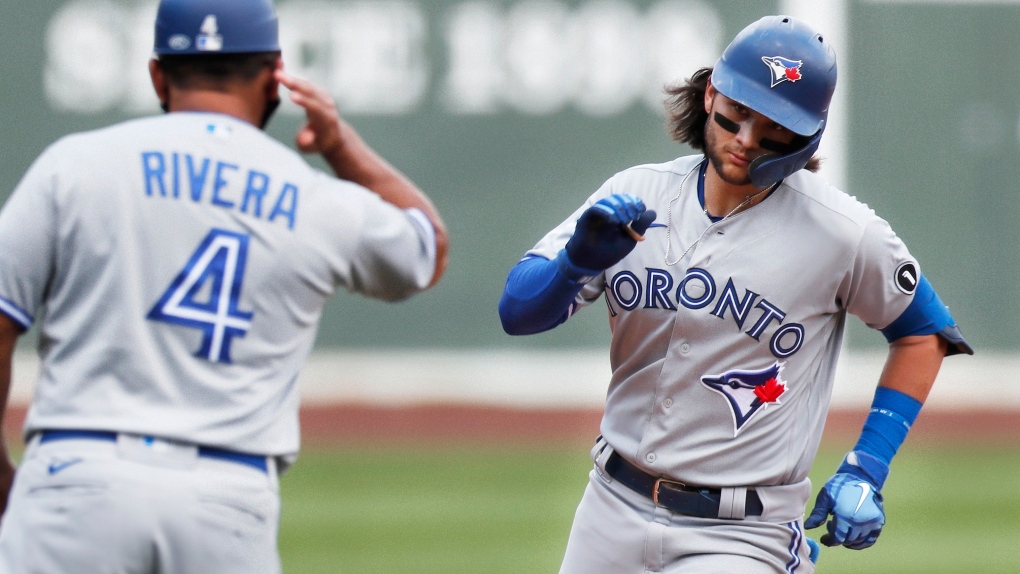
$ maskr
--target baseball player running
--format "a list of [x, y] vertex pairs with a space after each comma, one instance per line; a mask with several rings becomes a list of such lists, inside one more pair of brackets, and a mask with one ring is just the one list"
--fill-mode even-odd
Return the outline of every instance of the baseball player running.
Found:
[[[13, 470], [7, 456], [0, 457], [1, 492], [7, 503], [0, 530], [0, 573], [279, 573], [276, 543], [279, 516], [278, 473], [297, 456], [299, 444], [297, 375], [311, 349], [324, 303], [340, 288], [385, 300], [401, 300], [437, 283], [446, 265], [447, 235], [435, 208], [420, 190], [367, 146], [341, 118], [327, 93], [282, 71], [275, 11], [268, 0], [162, 0], [155, 23], [155, 56], [149, 66], [156, 94], [168, 114], [65, 137], [48, 148], [31, 166], [0, 214], [0, 396], [6, 400], [15, 337], [38, 322], [42, 370], [24, 428], [27, 448], [8, 495]], [[308, 118], [296, 137], [300, 151], [320, 153], [338, 177], [314, 170], [297, 154], [261, 131], [278, 102], [281, 83]]]
[[[973, 353], [915, 260], [888, 224], [866, 206], [812, 174], [836, 78], [836, 56], [824, 36], [793, 18], [772, 15], [751, 24], [737, 35], [713, 68], [700, 69], [684, 83], [669, 90], [668, 111], [673, 138], [703, 152], [665, 163], [633, 167], [613, 176], [574, 213], [544, 237], [510, 272], [499, 308], [505, 331], [516, 336], [549, 330], [603, 295], [610, 315], [612, 374], [588, 487], [578, 507], [561, 568], [561, 573], [812, 573], [819, 546], [805, 537], [804, 529], [827, 525], [822, 544], [859, 549], [873, 545], [885, 522], [881, 491], [892, 459], [925, 399], [946, 354]], [[820, 492], [806, 521], [803, 516], [812, 488], [807, 477], [822, 434], [847, 313], [880, 330], [890, 343], [889, 355], [859, 441]]]

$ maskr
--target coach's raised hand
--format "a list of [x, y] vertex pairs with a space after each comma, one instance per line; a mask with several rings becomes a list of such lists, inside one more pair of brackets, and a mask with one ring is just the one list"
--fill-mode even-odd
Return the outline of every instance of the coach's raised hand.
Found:
[[600, 200], [583, 212], [578, 219], [573, 236], [568, 241], [565, 247], [565, 255], [573, 266], [593, 271], [602, 271], [616, 264], [632, 251], [637, 242], [632, 232], [641, 237], [656, 218], [655, 210], [647, 210], [642, 200], [629, 194], [615, 194]]
[[369, 146], [351, 125], [343, 120], [332, 97], [326, 90], [309, 82], [286, 73], [281, 67], [275, 71], [276, 80], [290, 90], [290, 99], [305, 110], [307, 121], [298, 131], [295, 140], [298, 149], [305, 153], [318, 153], [323, 157], [339, 178], [357, 183], [379, 195], [383, 200], [402, 209], [417, 209], [424, 213], [434, 227], [436, 242], [436, 267], [431, 284], [435, 285], [446, 270], [449, 238], [445, 225], [433, 203], [423, 191]]
[[298, 131], [295, 140], [298, 149], [305, 153], [317, 153], [322, 155], [328, 160], [340, 153], [344, 145], [343, 131], [350, 128], [342, 121], [333, 98], [326, 90], [306, 80], [288, 74], [280, 67], [275, 72], [276, 79], [289, 90], [291, 101], [305, 110], [307, 121]]

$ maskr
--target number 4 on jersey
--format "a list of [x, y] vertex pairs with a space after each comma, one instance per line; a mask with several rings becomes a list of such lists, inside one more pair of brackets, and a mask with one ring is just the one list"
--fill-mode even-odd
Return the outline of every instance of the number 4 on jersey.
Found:
[[[219, 229], [213, 229], [203, 240], [181, 272], [176, 277], [147, 315], [148, 319], [199, 329], [204, 332], [201, 348], [194, 355], [215, 362], [231, 363], [230, 344], [234, 336], [243, 337], [251, 325], [252, 312], [241, 311], [238, 307], [245, 270], [249, 236]], [[199, 300], [199, 295], [205, 288], [209, 284], [204, 301]]]

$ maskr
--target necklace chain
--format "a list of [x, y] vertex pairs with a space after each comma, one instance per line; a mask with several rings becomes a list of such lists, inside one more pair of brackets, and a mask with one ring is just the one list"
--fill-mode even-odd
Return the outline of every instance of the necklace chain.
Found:
[[[774, 190], [779, 184], [778, 182], [747, 197], [721, 219], [710, 224], [701, 235], [689, 246], [683, 251], [677, 259], [671, 262], [669, 260], [669, 255], [671, 247], [672, 211], [673, 203], [679, 200], [682, 193], [683, 187], [689, 177], [701, 165], [697, 164], [681, 181], [677, 195], [669, 202], [667, 210], [667, 244], [664, 259], [665, 265], [672, 266], [678, 263], [702, 240], [709, 230], [715, 226], [724, 222], [763, 193]], [[707, 207], [703, 206], [703, 210], [706, 216], [712, 217], [708, 214]]]

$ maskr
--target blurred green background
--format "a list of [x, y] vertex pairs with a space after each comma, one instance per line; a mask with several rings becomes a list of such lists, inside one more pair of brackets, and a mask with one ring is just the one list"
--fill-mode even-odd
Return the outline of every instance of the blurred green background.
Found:
[[[522, 254], [614, 173], [635, 164], [667, 161], [689, 151], [671, 142], [662, 127], [661, 86], [715, 60], [731, 36], [756, 18], [810, 2], [699, 0], [278, 0], [288, 69], [329, 87], [347, 118], [376, 149], [431, 195], [450, 227], [452, 246], [448, 275], [436, 288], [396, 307], [342, 294], [330, 302], [320, 325], [319, 350], [343, 347], [554, 348], [607, 346], [608, 330], [599, 305], [549, 333], [523, 338], [506, 337], [495, 314], [506, 272]], [[816, 4], [845, 10], [839, 89], [845, 93], [845, 188], [893, 223], [977, 350], [1014, 354], [1020, 346], [1020, 265], [1020, 204], [1016, 190], [1020, 175], [1020, 1], [824, 0]], [[286, 571], [304, 574], [388, 572], [443, 573], [556, 572], [590, 465], [585, 446], [518, 447], [507, 445], [309, 448], [282, 481], [283, 509], [280, 545]], [[158, 111], [145, 76], [155, 2], [124, 0], [21, 0], [0, 4], [0, 201], [5, 199], [36, 155], [59, 136]], [[913, 445], [907, 441], [885, 489], [889, 524], [876, 547], [863, 552], [824, 548], [818, 571], [825, 573], [1017, 573], [1020, 565], [1014, 546], [1020, 532], [1020, 451], [1015, 447]], [[302, 118], [286, 105], [268, 128], [272, 136], [289, 143]], [[811, 474], [816, 486], [827, 478], [847, 446], [824, 446]], [[884, 339], [851, 320], [848, 344], [855, 350], [885, 346]]]
[[[792, 1], [656, 0], [278, 0], [287, 67], [330, 88], [343, 112], [373, 146], [427, 190], [443, 213], [453, 238], [447, 278], [433, 290], [398, 307], [343, 295], [330, 302], [322, 323], [318, 347], [589, 347], [609, 341], [602, 312], [585, 312], [554, 332], [526, 338], [505, 337], [495, 312], [507, 270], [547, 231], [563, 219], [612, 174], [635, 164], [667, 161], [688, 152], [666, 136], [660, 106], [662, 84], [690, 74], [697, 66], [711, 64], [736, 32], [755, 18], [799, 5], [807, 17], [829, 22], [828, 12], [842, 12], [845, 29], [826, 32], [846, 39], [840, 55], [840, 90], [845, 92], [845, 121], [839, 143], [846, 149], [844, 188], [876, 209], [903, 237], [976, 349], [1014, 352], [1020, 345], [1020, 266], [1014, 265], [1020, 246], [1020, 205], [1016, 190], [1020, 175], [1020, 41], [1020, 1], [848, 0]], [[122, 0], [41, 0], [3, 3], [0, 16], [0, 200], [8, 194], [34, 157], [57, 136], [159, 111], [145, 75], [155, 2]], [[268, 131], [289, 143], [301, 118], [286, 105]], [[851, 320], [850, 344], [852, 348], [883, 347], [884, 339]]]
[[[559, 567], [575, 509], [585, 487], [591, 465], [584, 447], [511, 448], [433, 447], [340, 450], [307, 450], [281, 481], [283, 504], [280, 545], [285, 571], [306, 574], [352, 574], [386, 572], [413, 572], [417, 574], [485, 574], [554, 573]], [[898, 455], [884, 490], [887, 525], [876, 545], [863, 551], [823, 547], [818, 566], [820, 574], [882, 573], [887, 574], [1014, 574], [1020, 570], [1016, 544], [1020, 526], [1020, 450], [1010, 447], [907, 445]], [[817, 488], [828, 479], [847, 446], [830, 444], [821, 450], [810, 477]], [[816, 540], [825, 529], [807, 531]]]

